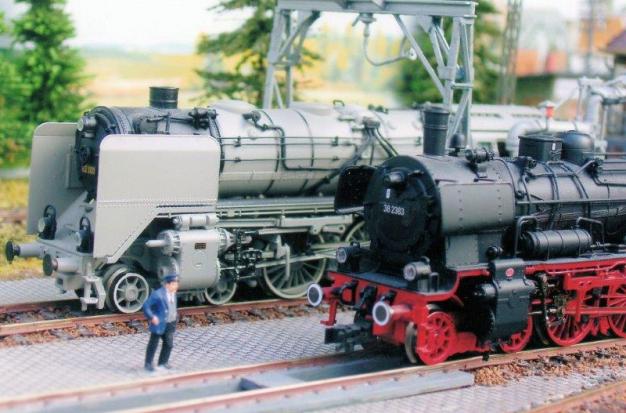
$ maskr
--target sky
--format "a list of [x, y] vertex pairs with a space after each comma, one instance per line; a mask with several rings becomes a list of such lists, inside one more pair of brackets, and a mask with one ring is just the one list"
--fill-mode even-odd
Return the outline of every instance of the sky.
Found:
[[[217, 2], [213, 0], [108, 0], [104, 1], [88, 0], [67, 0], [67, 9], [72, 15], [77, 31], [77, 38], [72, 41], [74, 45], [82, 47], [112, 47], [130, 50], [145, 50], [169, 52], [179, 50], [183, 52], [192, 51], [200, 33], [217, 33], [235, 28], [247, 17], [241, 14], [217, 15], [207, 9]], [[583, 0], [523, 0], [525, 9], [545, 8], [547, 2], [550, 8], [557, 9], [560, 14], [569, 19], [575, 19], [580, 11], [579, 5]], [[352, 21], [353, 17], [334, 14], [322, 18], [321, 23], [342, 29]], [[626, 9], [626, 0], [613, 0], [615, 7], [621, 10]], [[0, 0], [0, 10], [6, 7], [11, 0]], [[389, 26], [382, 20], [378, 30]]]

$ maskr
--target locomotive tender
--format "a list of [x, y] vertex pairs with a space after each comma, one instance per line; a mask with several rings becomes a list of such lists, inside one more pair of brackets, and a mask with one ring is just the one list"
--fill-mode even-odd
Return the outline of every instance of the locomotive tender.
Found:
[[[594, 144], [590, 136], [574, 131], [554, 135], [542, 134], [520, 136], [519, 157], [504, 159], [483, 148], [466, 149], [452, 141], [450, 154], [444, 149], [448, 113], [435, 107], [425, 113], [423, 156], [394, 156], [378, 167], [354, 166], [342, 171], [334, 203], [337, 212], [362, 215], [371, 240], [368, 247], [356, 243], [337, 249], [338, 270], [329, 274], [334, 283], [325, 289], [316, 284], [309, 287], [308, 298], [311, 305], [330, 304], [325, 340], [348, 347], [379, 342], [403, 346], [410, 361], [436, 364], [455, 354], [469, 352], [488, 352], [498, 345], [505, 352], [521, 351], [534, 333], [539, 340], [559, 345], [573, 345], [589, 335], [612, 333], [626, 338], [626, 246], [623, 242], [626, 231], [626, 160], [594, 155]], [[339, 304], [355, 310], [354, 324], [335, 325]]]
[[56, 285], [63, 291], [76, 290], [85, 310], [88, 304], [123, 312], [138, 312], [151, 289], [165, 273], [180, 273], [181, 291], [202, 296], [212, 304], [221, 304], [233, 297], [238, 281], [259, 282], [271, 293], [286, 298], [303, 296], [311, 283], [318, 282], [325, 272], [328, 255], [342, 241], [362, 236], [352, 217], [335, 215], [332, 197], [340, 169], [352, 164], [377, 164], [395, 153], [414, 154], [421, 144], [421, 125], [414, 111], [373, 111], [345, 105], [294, 104], [288, 109], [260, 109], [241, 101], [221, 101], [208, 108], [178, 109], [176, 88], [151, 88], [151, 106], [146, 108], [98, 107], [86, 113], [77, 123], [45, 123], [36, 130], [33, 143], [27, 231], [38, 235], [37, 242], [21, 245], [6, 243], [7, 260], [17, 257], [42, 257], [44, 274], [56, 276]]

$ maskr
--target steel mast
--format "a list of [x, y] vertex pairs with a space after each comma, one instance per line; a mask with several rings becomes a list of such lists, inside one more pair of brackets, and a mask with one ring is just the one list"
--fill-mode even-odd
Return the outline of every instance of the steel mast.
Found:
[[[322, 12], [338, 12], [355, 14], [360, 22], [368, 26], [376, 15], [392, 15], [410, 49], [412, 57], [422, 64], [440, 93], [444, 107], [452, 112], [448, 137], [457, 132], [463, 133], [467, 138], [467, 144], [472, 145], [470, 130], [470, 113], [474, 75], [473, 62], [473, 42], [476, 1], [458, 0], [320, 0], [316, 1], [296, 0], [279, 0], [274, 15], [274, 21], [268, 57], [268, 69], [265, 83], [263, 104], [264, 108], [270, 108], [275, 104], [279, 107], [289, 107], [293, 101], [293, 68], [300, 62], [303, 43], [311, 26], [319, 17]], [[422, 30], [427, 34], [433, 47], [436, 64], [433, 68], [419, 45], [412, 30], [407, 27], [405, 21], [407, 17], [414, 19]], [[280, 71], [284, 72], [285, 92], [280, 90], [277, 75]], [[446, 24], [451, 24], [451, 35], [446, 39], [443, 17]], [[461, 93], [454, 109], [456, 91]]]

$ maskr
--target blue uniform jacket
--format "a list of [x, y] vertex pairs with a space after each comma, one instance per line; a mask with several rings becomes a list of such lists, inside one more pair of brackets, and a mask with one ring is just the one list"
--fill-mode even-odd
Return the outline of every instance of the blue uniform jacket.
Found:
[[[164, 334], [166, 326], [166, 321], [168, 313], [167, 296], [167, 292], [165, 286], [153, 291], [142, 307], [145, 315], [148, 320], [149, 330], [153, 333], [160, 335]], [[155, 316], [159, 319], [159, 323], [155, 325], [151, 323], [151, 319]]]

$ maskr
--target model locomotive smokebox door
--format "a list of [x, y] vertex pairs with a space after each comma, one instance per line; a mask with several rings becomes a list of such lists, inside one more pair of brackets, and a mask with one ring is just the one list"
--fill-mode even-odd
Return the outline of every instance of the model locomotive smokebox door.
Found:
[[[220, 156], [220, 145], [214, 138], [191, 135], [110, 135], [103, 140], [101, 146], [97, 193], [94, 250], [94, 257], [104, 259], [109, 263], [115, 263], [147, 226], [158, 216], [169, 216], [182, 213], [193, 214], [203, 214], [215, 212], [218, 195]], [[217, 249], [207, 247], [206, 252], [215, 255], [206, 259], [214, 264], [203, 272], [203, 277], [216, 277], [217, 265]], [[196, 282], [181, 273], [181, 288], [188, 288], [187, 284]]]
[[439, 187], [442, 209], [442, 231], [444, 235], [464, 233], [480, 232], [485, 230], [501, 228], [510, 225], [514, 219], [515, 206], [513, 189], [509, 183], [473, 183], [471, 184], [447, 184]]

